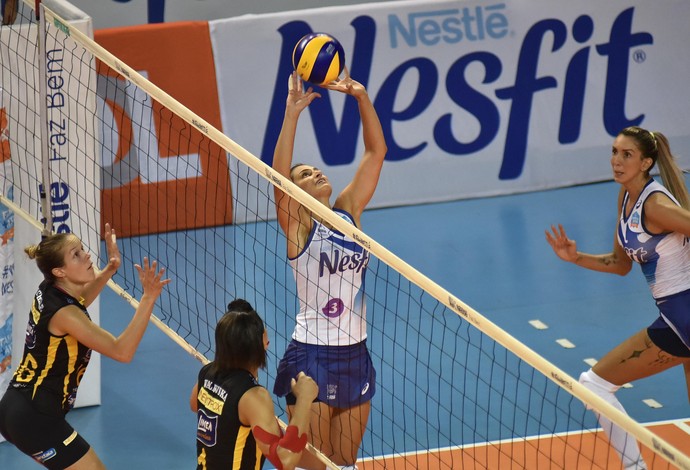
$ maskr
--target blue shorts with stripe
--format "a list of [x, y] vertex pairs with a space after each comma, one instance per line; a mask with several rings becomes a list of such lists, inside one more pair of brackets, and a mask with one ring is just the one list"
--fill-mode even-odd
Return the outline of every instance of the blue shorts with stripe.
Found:
[[656, 304], [659, 309], [660, 315], [648, 328], [648, 333], [653, 342], [663, 350], [676, 356], [685, 357], [690, 357], [690, 290], [686, 290], [675, 294], [656, 299]]
[[376, 372], [366, 345], [366, 340], [353, 345], [343, 346], [326, 346], [307, 344], [292, 340], [279, 364], [276, 380], [273, 391], [277, 396], [286, 397], [288, 404], [294, 404], [294, 397], [291, 392], [291, 379], [296, 377], [299, 372], [303, 372], [313, 378], [318, 385], [319, 389], [317, 400], [334, 407], [343, 408], [349, 408], [370, 401], [375, 393]]

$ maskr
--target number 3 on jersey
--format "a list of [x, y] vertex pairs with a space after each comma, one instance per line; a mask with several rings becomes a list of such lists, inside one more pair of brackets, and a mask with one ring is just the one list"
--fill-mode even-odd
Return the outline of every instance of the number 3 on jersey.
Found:
[[330, 318], [335, 318], [339, 316], [343, 313], [344, 309], [344, 304], [342, 300], [338, 298], [331, 298], [322, 309], [322, 313], [326, 316]]

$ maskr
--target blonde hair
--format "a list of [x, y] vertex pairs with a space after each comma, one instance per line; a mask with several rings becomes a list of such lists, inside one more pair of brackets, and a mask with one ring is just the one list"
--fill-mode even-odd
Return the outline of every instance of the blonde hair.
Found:
[[39, 244], [26, 246], [24, 250], [30, 259], [35, 259], [38, 267], [47, 281], [54, 282], [56, 279], [51, 270], [64, 266], [65, 252], [65, 248], [69, 243], [75, 239], [75, 235], [68, 233], [61, 233], [59, 234], [52, 234], [44, 237]]

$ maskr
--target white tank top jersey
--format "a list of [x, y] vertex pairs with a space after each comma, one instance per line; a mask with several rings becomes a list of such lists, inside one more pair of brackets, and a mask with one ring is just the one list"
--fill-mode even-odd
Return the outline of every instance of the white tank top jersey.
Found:
[[[290, 260], [295, 276], [300, 307], [293, 336], [294, 340], [304, 343], [320, 345], [341, 346], [356, 344], [366, 339], [366, 299], [364, 293], [364, 279], [370, 255], [367, 251], [340, 232], [333, 230], [314, 220], [311, 233], [303, 250], [296, 258]], [[348, 222], [353, 223], [352, 215], [334, 208], [334, 212]]]
[[656, 192], [662, 192], [679, 205], [675, 198], [663, 185], [651, 179], [641, 193], [630, 214], [626, 218], [625, 209], [629, 196], [627, 191], [624, 195], [617, 233], [618, 242], [624, 248], [627, 255], [634, 261], [639, 263], [644, 274], [653, 296], [656, 299], [690, 289], [690, 247], [687, 236], [677, 232], [658, 234], [650, 234], [646, 229], [644, 221], [644, 203], [649, 196]]

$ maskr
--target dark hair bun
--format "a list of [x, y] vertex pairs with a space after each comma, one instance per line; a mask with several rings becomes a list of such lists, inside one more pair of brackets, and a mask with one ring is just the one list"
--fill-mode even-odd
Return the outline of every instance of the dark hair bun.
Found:
[[254, 310], [251, 304], [247, 301], [243, 299], [235, 299], [228, 304], [228, 312], [250, 312]]

